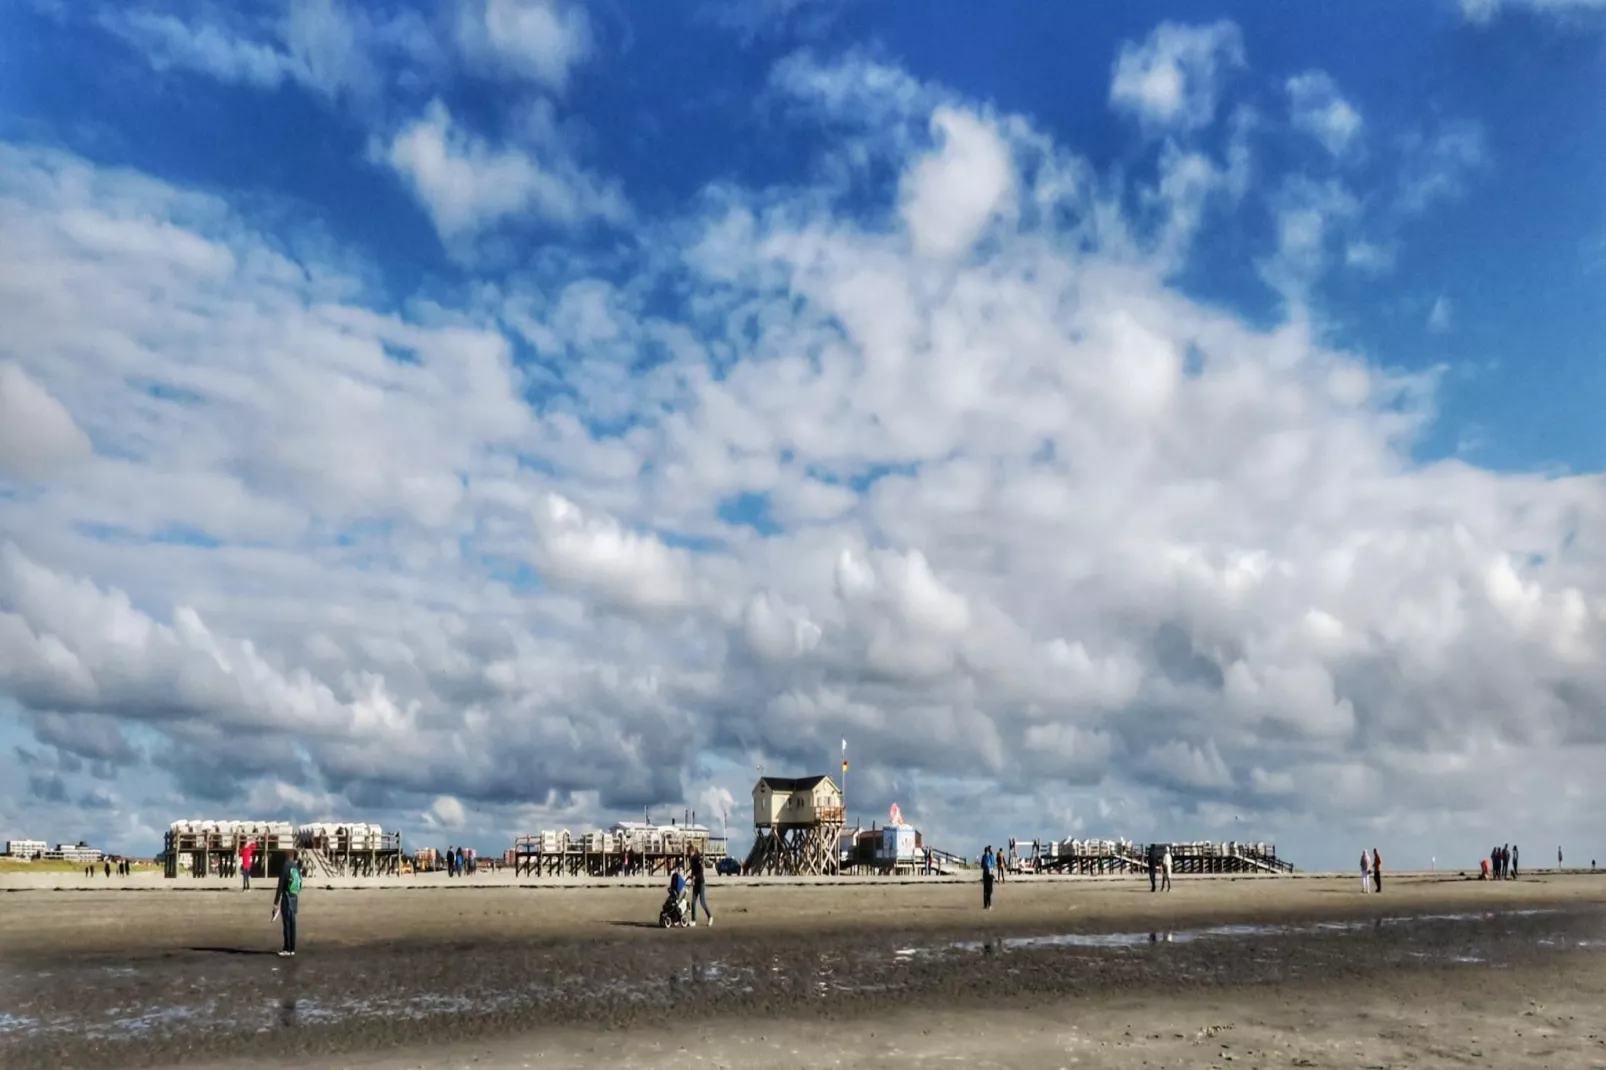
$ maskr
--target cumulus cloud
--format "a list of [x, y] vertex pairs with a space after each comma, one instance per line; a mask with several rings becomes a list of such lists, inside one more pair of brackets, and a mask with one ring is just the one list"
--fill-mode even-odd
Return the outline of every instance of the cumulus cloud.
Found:
[[1157, 27], [1142, 44], [1124, 43], [1114, 65], [1109, 97], [1111, 105], [1138, 118], [1145, 126], [1188, 133], [1208, 125], [1215, 119], [1222, 78], [1232, 69], [1244, 66], [1245, 58], [1241, 34], [1236, 25], [1225, 21], [1203, 26], [1190, 26], [1167, 22]]
[[1295, 127], [1309, 134], [1335, 157], [1343, 156], [1355, 146], [1362, 133], [1364, 124], [1361, 115], [1340, 93], [1332, 78], [1323, 71], [1310, 71], [1289, 79], [1286, 86], [1290, 104], [1291, 119]]
[[628, 211], [618, 187], [579, 168], [559, 145], [548, 142], [546, 148], [528, 151], [516, 145], [497, 146], [456, 124], [445, 104], [436, 99], [423, 115], [397, 132], [380, 151], [381, 156], [410, 187], [446, 241], [469, 234], [505, 218], [523, 215], [569, 227], [591, 220], [620, 221]]
[[[1606, 489], [1598, 476], [1500, 473], [1413, 452], [1434, 417], [1434, 382], [1338, 348], [1296, 301], [1285, 319], [1256, 324], [1172, 284], [1179, 258], [1144, 256], [1131, 191], [1019, 117], [906, 91], [910, 81], [811, 75], [796, 82], [844, 113], [859, 100], [916, 136], [889, 140], [876, 197], [848, 208], [816, 189], [721, 189], [643, 233], [628, 271], [508, 278], [386, 303], [314, 255], [295, 255], [226, 199], [38, 147], [0, 146], [0, 216], [10, 270], [0, 275], [7, 367], [2, 411], [52, 412], [61, 465], [0, 478], [0, 689], [29, 733], [26, 802], [0, 795], [0, 817], [64, 813], [106, 771], [107, 826], [132, 835], [195, 803], [314, 815], [351, 810], [434, 831], [573, 826], [654, 806], [714, 811], [744, 797], [752, 764], [777, 773], [827, 770], [847, 737], [864, 806], [898, 800], [942, 844], [966, 845], [992, 827], [1221, 833], [1223, 820], [1305, 830], [1314, 857], [1335, 833], [1388, 819], [1405, 828], [1490, 821], [1488, 783], [1521, 787], [1498, 819], [1555, 818], [1551, 790], [1599, 800], [1606, 676]], [[529, 162], [456, 129], [443, 104], [386, 145], [449, 234], [545, 206]], [[1113, 99], [1166, 131], [1197, 129], [1216, 112], [1215, 78], [1242, 53], [1230, 29], [1169, 29], [1122, 54]], [[1298, 176], [1272, 181], [1275, 234], [1258, 250], [1264, 270], [1291, 294], [1364, 243], [1351, 190]], [[1217, 165], [1171, 145], [1165, 211], [1187, 216]], [[1467, 160], [1443, 137], [1424, 139], [1428, 159]]]
[[529, 81], [551, 90], [564, 90], [574, 68], [587, 57], [593, 44], [584, 7], [564, 0], [470, 0], [457, 6], [456, 37], [465, 58], [474, 69], [489, 69], [508, 77]]

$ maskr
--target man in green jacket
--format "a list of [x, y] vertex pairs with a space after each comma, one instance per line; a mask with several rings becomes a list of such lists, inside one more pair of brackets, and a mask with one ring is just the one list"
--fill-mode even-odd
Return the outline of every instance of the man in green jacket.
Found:
[[283, 948], [279, 953], [280, 957], [293, 957], [296, 951], [298, 901], [303, 882], [303, 876], [296, 850], [287, 851], [273, 898], [273, 916], [282, 921], [283, 935]]

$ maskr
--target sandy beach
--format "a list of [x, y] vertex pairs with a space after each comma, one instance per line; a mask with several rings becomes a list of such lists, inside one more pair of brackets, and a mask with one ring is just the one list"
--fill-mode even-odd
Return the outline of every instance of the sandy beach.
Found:
[[653, 927], [661, 892], [655, 887], [572, 888], [478, 885], [308, 889], [302, 905], [302, 954], [278, 960], [269, 889], [133, 895], [129, 890], [22, 891], [0, 895], [0, 1060], [8, 1066], [282, 1065], [287, 1058], [312, 1066], [795, 1066], [1296, 1065], [1606, 1065], [1599, 1008], [1606, 991], [1606, 878], [1568, 874], [1489, 884], [1441, 875], [1392, 878], [1381, 895], [1362, 895], [1353, 878], [1180, 880], [1171, 894], [1150, 895], [1145, 882], [1015, 880], [1000, 887], [995, 912], [982, 913], [975, 883], [756, 884], [735, 879], [710, 886], [716, 926], [666, 932]]

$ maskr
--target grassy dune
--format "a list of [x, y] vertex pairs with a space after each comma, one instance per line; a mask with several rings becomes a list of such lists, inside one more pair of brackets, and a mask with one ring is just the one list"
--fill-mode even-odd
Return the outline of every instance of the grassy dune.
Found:
[[[82, 873], [87, 863], [73, 861], [53, 860], [25, 861], [0, 856], [0, 874], [11, 873]], [[134, 874], [154, 869], [151, 865], [136, 864], [133, 868]]]

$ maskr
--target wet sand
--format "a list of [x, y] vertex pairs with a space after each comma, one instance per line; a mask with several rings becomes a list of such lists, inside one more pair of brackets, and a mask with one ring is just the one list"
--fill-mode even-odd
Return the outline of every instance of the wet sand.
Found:
[[[1547, 876], [1498, 884], [1442, 878], [1394, 879], [1381, 896], [1360, 894], [1355, 880], [1180, 880], [1173, 894], [1150, 895], [1146, 883], [1010, 882], [999, 889], [996, 911], [982, 914], [976, 885], [753, 887], [734, 880], [710, 887], [716, 927], [665, 932], [652, 927], [661, 895], [656, 889], [575, 890], [459, 887], [396, 893], [310, 889], [303, 901], [302, 953], [288, 962], [266, 954], [277, 946], [267, 890], [177, 895], [30, 892], [0, 896], [0, 1062], [9, 1067], [215, 1064], [247, 1052], [256, 1065], [525, 1065], [539, 1051], [541, 1065], [915, 1065], [915, 1061], [1004, 1066], [1157, 1064], [1332, 1065], [1392, 1065], [1405, 1052], [1463, 1066], [1479, 1044], [1496, 1064], [1521, 1051], [1541, 1065], [1606, 1065], [1599, 1010], [1606, 987], [1606, 878]], [[1212, 1023], [1233, 1026], [1207, 1046], [1194, 1034]]]

